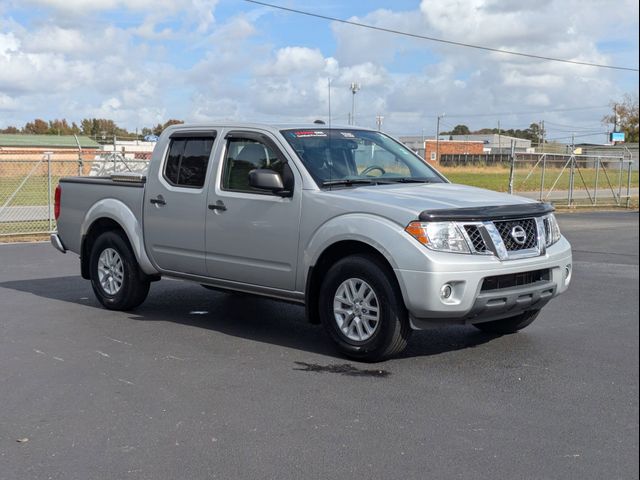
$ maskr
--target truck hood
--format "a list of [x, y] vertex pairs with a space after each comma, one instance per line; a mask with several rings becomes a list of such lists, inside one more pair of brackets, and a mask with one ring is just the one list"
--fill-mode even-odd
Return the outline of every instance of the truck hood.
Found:
[[434, 183], [430, 184], [409, 184], [366, 186], [338, 189], [330, 191], [324, 191], [323, 195], [331, 197], [330, 201], [333, 205], [340, 204], [349, 206], [348, 210], [353, 212], [355, 208], [362, 213], [370, 213], [384, 216], [403, 224], [409, 221], [418, 219], [421, 213], [425, 211], [461, 209], [506, 206], [528, 205], [537, 202], [526, 198], [464, 185], [444, 183]]

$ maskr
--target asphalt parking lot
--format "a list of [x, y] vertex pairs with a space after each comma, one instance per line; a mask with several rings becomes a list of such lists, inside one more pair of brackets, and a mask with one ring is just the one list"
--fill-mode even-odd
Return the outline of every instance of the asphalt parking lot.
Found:
[[110, 312], [99, 307], [88, 282], [81, 279], [76, 256], [59, 254], [47, 244], [0, 245], [0, 479], [269, 479], [388, 478], [623, 479], [638, 478], [638, 212], [598, 212], [559, 215], [563, 231], [574, 246], [574, 279], [570, 292], [549, 304], [535, 323], [515, 336], [493, 337], [468, 326], [416, 332], [402, 357], [372, 366], [339, 358], [321, 328], [304, 323], [303, 308], [262, 299], [212, 292], [190, 283], [167, 280], [154, 284], [147, 302], [133, 313]]

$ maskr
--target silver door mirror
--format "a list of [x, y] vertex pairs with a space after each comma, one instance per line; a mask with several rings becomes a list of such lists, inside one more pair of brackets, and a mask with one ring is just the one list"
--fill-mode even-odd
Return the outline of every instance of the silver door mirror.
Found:
[[249, 185], [254, 188], [270, 191], [275, 194], [279, 194], [284, 193], [285, 190], [282, 178], [280, 174], [270, 169], [254, 169], [249, 172]]

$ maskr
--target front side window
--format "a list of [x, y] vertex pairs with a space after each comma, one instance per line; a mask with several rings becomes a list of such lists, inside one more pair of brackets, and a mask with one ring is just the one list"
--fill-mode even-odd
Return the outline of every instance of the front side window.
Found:
[[165, 179], [171, 184], [175, 186], [191, 188], [202, 188], [205, 182], [205, 177], [210, 156], [214, 141], [214, 137], [202, 137], [190, 136], [188, 137], [177, 137], [171, 139], [164, 172]]
[[323, 129], [301, 130], [282, 130], [282, 134], [296, 152], [306, 168], [320, 186], [342, 185], [351, 186], [367, 184], [374, 185], [405, 182], [441, 183], [447, 181], [406, 147], [380, 132], [354, 129]]
[[285, 164], [267, 144], [252, 139], [239, 137], [237, 138], [230, 138], [228, 141], [224, 163], [222, 181], [222, 188], [225, 190], [249, 193], [269, 194], [263, 190], [254, 188], [249, 185], [249, 171], [256, 169], [270, 169], [282, 175]]

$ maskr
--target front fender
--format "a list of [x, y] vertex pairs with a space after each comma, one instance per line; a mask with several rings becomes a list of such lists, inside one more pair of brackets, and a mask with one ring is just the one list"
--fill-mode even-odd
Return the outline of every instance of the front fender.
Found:
[[[306, 285], [309, 268], [315, 265], [322, 254], [327, 248], [338, 242], [348, 240], [362, 242], [374, 248], [383, 255], [394, 270], [403, 269], [419, 270], [427, 268], [427, 259], [424, 251], [424, 247], [404, 231], [404, 227], [383, 217], [361, 213], [356, 214], [347, 214], [332, 218], [323, 224], [313, 232], [305, 246], [302, 260], [303, 268], [299, 270], [303, 276], [299, 285]], [[401, 278], [396, 274], [397, 279], [404, 296], [406, 290]]]
[[142, 226], [130, 208], [124, 203], [116, 199], [110, 198], [106, 198], [95, 203], [87, 212], [81, 226], [81, 239], [85, 236], [94, 222], [102, 218], [108, 218], [114, 221], [120, 225], [124, 231], [133, 249], [134, 254], [143, 272], [148, 275], [156, 275], [158, 272], [149, 260], [144, 247]]

